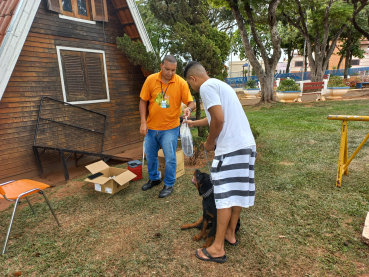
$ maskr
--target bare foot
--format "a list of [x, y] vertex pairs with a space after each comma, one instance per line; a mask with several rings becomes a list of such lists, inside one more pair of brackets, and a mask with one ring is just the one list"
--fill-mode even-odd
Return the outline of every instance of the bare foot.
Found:
[[225, 238], [228, 242], [232, 243], [232, 244], [236, 242], [235, 233], [234, 233], [228, 229], [227, 229], [226, 233]]
[[[211, 246], [207, 248], [206, 249], [210, 255], [214, 258], [223, 257], [225, 255], [225, 251], [224, 250], [220, 250], [220, 251], [215, 250], [213, 246]], [[201, 248], [196, 250], [198, 251], [197, 252], [200, 257], [204, 259], [209, 259], [208, 257], [204, 255]]]

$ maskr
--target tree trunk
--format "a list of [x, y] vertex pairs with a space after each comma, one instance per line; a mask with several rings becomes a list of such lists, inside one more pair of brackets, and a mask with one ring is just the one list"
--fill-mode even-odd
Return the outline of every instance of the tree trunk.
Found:
[[290, 69], [291, 62], [293, 58], [293, 56], [294, 48], [292, 51], [288, 51], [288, 60], [287, 64], [286, 73], [289, 73]]
[[324, 66], [324, 62], [323, 61], [325, 53], [319, 52], [321, 53], [316, 54], [315, 58], [315, 62], [313, 63], [314, 64], [310, 63], [311, 76], [312, 82], [322, 82], [325, 71], [326, 66]]
[[263, 82], [260, 82], [261, 86], [261, 91], [263, 91], [262, 95], [261, 93], [261, 98], [260, 102], [265, 103], [270, 103], [275, 101], [274, 92], [274, 74], [271, 73], [273, 72], [266, 72]]
[[325, 71], [326, 70], [321, 67], [317, 68], [313, 71], [312, 72], [312, 82], [322, 82]]
[[[333, 1], [330, 1], [325, 10], [324, 18], [323, 20], [322, 29], [314, 30], [315, 35], [309, 32], [305, 21], [305, 11], [301, 5], [300, 0], [295, 0], [298, 8], [299, 17], [296, 21], [292, 20], [290, 16], [283, 12], [283, 14], [291, 25], [298, 29], [301, 34], [305, 37], [310, 68], [313, 82], [320, 82], [323, 80], [323, 76], [327, 67], [329, 60], [333, 53], [336, 46], [338, 40], [343, 31], [347, 27], [346, 23], [341, 26], [339, 30], [335, 34], [331, 41], [330, 47], [328, 46], [329, 42], [329, 15], [330, 11]], [[314, 38], [313, 43], [310, 37], [313, 36]], [[323, 31], [323, 39], [321, 35]], [[313, 53], [316, 53], [314, 58]]]
[[346, 54], [345, 66], [344, 75], [344, 79], [347, 79], [349, 66], [350, 66], [351, 46], [351, 26], [347, 31], [347, 37]]
[[345, 56], [343, 53], [340, 58], [339, 62], [337, 66], [337, 70], [340, 69], [341, 64], [343, 60], [343, 59]]
[[307, 72], [308, 63], [307, 59], [308, 57], [307, 52], [304, 58], [305, 59], [304, 64], [305, 65], [304, 72]]
[[[196, 92], [194, 94], [193, 92], [194, 99], [195, 97], [196, 105], [196, 120], [200, 120], [201, 118], [201, 106], [200, 99], [201, 101], [200, 94]], [[203, 137], [203, 128], [201, 127], [197, 127], [198, 131], [198, 136]]]
[[[326, 48], [325, 52], [328, 53], [329, 49], [329, 39], [328, 39]], [[331, 59], [328, 59], [327, 66], [325, 70], [329, 70], [329, 60]]]
[[229, 5], [236, 20], [240, 32], [243, 45], [247, 56], [259, 80], [261, 87], [261, 98], [259, 103], [264, 103], [268, 102], [270, 103], [275, 102], [273, 86], [274, 78], [274, 73], [281, 55], [280, 44], [281, 40], [278, 33], [276, 15], [276, 9], [281, 0], [272, 0], [269, 5], [268, 10], [268, 21], [269, 29], [273, 46], [273, 52], [272, 57], [269, 57], [264, 45], [261, 40], [256, 29], [252, 10], [250, 3], [246, 2], [244, 8], [251, 26], [251, 32], [254, 39], [261, 54], [265, 69], [264, 70], [253, 51], [253, 48], [250, 43], [248, 31], [246, 30], [245, 23], [246, 19], [243, 18], [239, 9], [237, 1], [229, 0], [225, 0]]
[[[353, 1], [351, 2], [354, 2], [354, 6], [355, 10], [354, 12], [352, 21], [354, 26], [356, 29], [357, 30], [369, 40], [369, 33], [365, 31], [365, 30], [361, 28], [356, 21], [356, 17], [363, 8], [368, 5], [368, 0], [363, 0], [359, 2], [361, 2], [361, 5], [358, 9], [357, 6], [358, 2], [356, 0], [355, 2]], [[368, 24], [369, 22], [369, 16], [368, 18]]]

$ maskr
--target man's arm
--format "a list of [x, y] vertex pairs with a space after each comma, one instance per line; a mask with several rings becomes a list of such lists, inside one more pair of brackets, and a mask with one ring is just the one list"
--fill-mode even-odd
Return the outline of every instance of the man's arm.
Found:
[[213, 151], [215, 148], [215, 141], [216, 139], [219, 135], [222, 130], [224, 123], [224, 116], [221, 105], [216, 105], [209, 108], [209, 112], [211, 116], [211, 121], [209, 130], [209, 134], [207, 140], [204, 144], [205, 149], [208, 151]]
[[147, 111], [147, 102], [149, 101], [144, 101], [141, 97], [140, 99], [139, 108], [141, 120], [140, 132], [141, 134], [146, 136], [146, 135], [148, 132], [147, 123], [146, 125]]
[[196, 106], [194, 101], [190, 101], [189, 103], [188, 101], [187, 108], [188, 106], [191, 110], [195, 110]]
[[204, 126], [208, 126], [209, 124], [207, 118], [205, 118], [203, 119], [194, 121], [190, 120], [184, 120], [183, 123], [187, 123], [189, 127], [195, 127]]
[[195, 102], [193, 101], [191, 101], [187, 103], [187, 107], [188, 108], [184, 109], [184, 117], [188, 117], [188, 119], [191, 115], [191, 111], [194, 111], [196, 107], [195, 104]]

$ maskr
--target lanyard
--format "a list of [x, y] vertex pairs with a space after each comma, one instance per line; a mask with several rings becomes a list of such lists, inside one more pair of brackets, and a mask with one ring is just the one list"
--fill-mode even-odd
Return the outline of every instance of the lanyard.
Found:
[[169, 82], [167, 87], [164, 93], [163, 91], [162, 84], [160, 81], [161, 87], [162, 98], [164, 101], [164, 98], [169, 87]]

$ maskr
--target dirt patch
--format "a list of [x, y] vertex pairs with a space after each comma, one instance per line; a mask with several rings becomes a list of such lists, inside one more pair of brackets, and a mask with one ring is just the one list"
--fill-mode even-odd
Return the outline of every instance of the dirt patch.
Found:
[[283, 162], [279, 162], [279, 164], [284, 165], [290, 166], [295, 164], [294, 163], [285, 161], [281, 161]]
[[304, 105], [304, 107], [315, 107], [312, 105]]
[[12, 202], [7, 201], [4, 199], [0, 199], [0, 211], [2, 211], [8, 208], [12, 203]]
[[[367, 268], [366, 267], [363, 263], [358, 262], [354, 262], [355, 266], [356, 266], [357, 270], [362, 272], [363, 271]], [[360, 275], [363, 276], [367, 276], [369, 277], [369, 274], [364, 274], [366, 275]]]
[[81, 192], [82, 187], [85, 186], [90, 187], [92, 190], [94, 186], [94, 184], [81, 181], [71, 181], [66, 184], [60, 187], [58, 191], [56, 191], [53, 195], [54, 198], [63, 198], [63, 197], [75, 195]]

